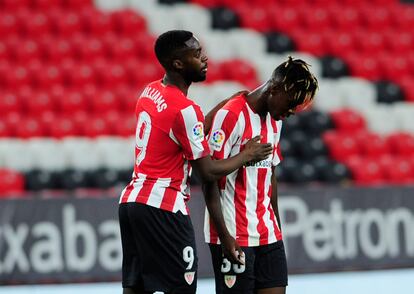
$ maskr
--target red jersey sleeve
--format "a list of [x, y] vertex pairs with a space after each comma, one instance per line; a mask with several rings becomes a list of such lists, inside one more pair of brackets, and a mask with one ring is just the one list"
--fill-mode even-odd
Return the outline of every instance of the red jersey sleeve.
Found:
[[195, 160], [206, 156], [209, 154], [209, 150], [207, 142], [205, 139], [204, 128], [204, 117], [199, 107], [195, 105], [191, 105], [178, 112], [173, 123], [170, 136], [174, 141], [182, 147], [184, 155], [187, 160]]

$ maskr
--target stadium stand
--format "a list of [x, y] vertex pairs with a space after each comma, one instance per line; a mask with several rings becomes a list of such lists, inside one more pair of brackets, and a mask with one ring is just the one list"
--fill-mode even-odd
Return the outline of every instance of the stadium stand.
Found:
[[152, 48], [155, 37], [168, 29], [179, 28], [191, 30], [199, 36], [210, 58], [207, 82], [191, 86], [190, 95], [206, 112], [224, 98], [241, 89], [252, 89], [268, 78], [273, 69], [289, 55], [306, 60], [320, 80], [320, 90], [312, 109], [287, 120], [283, 128], [282, 149], [285, 159], [278, 170], [280, 181], [288, 183], [334, 183], [364, 185], [403, 184], [414, 183], [414, 94], [411, 88], [414, 83], [414, 39], [414, 5], [407, 2], [376, 0], [369, 3], [358, 1], [321, 1], [301, 0], [301, 5], [293, 6], [291, 0], [257, 0], [251, 1], [221, 0], [117, 0], [0, 0], [0, 187], [5, 194], [27, 190], [93, 188], [106, 189], [128, 181], [133, 163], [134, 130], [135, 124], [133, 112], [137, 97], [144, 84], [161, 77], [162, 70], [156, 61]]

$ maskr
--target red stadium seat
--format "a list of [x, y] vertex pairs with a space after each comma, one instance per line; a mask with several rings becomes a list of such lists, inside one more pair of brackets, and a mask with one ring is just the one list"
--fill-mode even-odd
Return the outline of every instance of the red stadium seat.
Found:
[[324, 6], [318, 7], [313, 7], [313, 4], [312, 7], [308, 6], [301, 6], [301, 17], [304, 24], [306, 28], [313, 32], [320, 32], [320, 31], [328, 28], [332, 28], [332, 23], [329, 11]]
[[291, 36], [292, 36], [297, 46], [297, 50], [300, 51], [308, 52], [314, 55], [319, 56], [326, 54], [328, 51], [328, 49], [321, 34], [316, 32], [315, 33], [300, 29], [301, 30], [296, 30], [291, 32]]
[[383, 157], [378, 159], [379, 164], [380, 164], [387, 183], [399, 185], [413, 183], [414, 181], [414, 171], [413, 167], [410, 162], [403, 158], [392, 156], [387, 157]]
[[85, 40], [84, 40], [78, 49], [79, 57], [85, 61], [86, 62], [90, 62], [94, 60], [94, 59], [105, 58], [106, 53], [105, 53], [103, 44], [102, 43], [99, 39], [95, 38], [89, 38]]
[[100, 73], [100, 77], [101, 77], [100, 81], [103, 87], [112, 88], [119, 85], [128, 83], [128, 78], [125, 70], [122, 65], [118, 65], [114, 64], [116, 65], [110, 65], [105, 71]]
[[260, 32], [265, 32], [270, 30], [272, 26], [272, 23], [269, 16], [268, 12], [268, 8], [258, 6], [252, 7], [247, 4], [245, 5], [239, 5], [236, 9], [237, 14], [238, 14], [242, 27], [249, 28], [253, 29]]
[[391, 16], [389, 11], [387, 8], [376, 6], [374, 10], [371, 4], [366, 6], [362, 7], [358, 10], [362, 13], [361, 14], [363, 22], [368, 28], [375, 29], [376, 31], [380, 31], [388, 28], [391, 27]]
[[385, 49], [385, 40], [384, 35], [380, 32], [359, 31], [355, 33], [354, 32], [356, 39], [356, 43], [358, 47], [358, 49], [365, 53], [370, 54], [382, 51]]
[[121, 119], [118, 124], [115, 125], [115, 130], [114, 128], [115, 135], [120, 136], [127, 137], [134, 136], [135, 132], [136, 124], [136, 120], [134, 116], [133, 116], [129, 113], [124, 113], [126, 114], [121, 114]]
[[3, 138], [11, 137], [12, 135], [12, 133], [8, 125], [5, 120], [0, 119], [0, 139]]
[[120, 104], [120, 108], [122, 112], [129, 114], [127, 115], [132, 115], [134, 114], [137, 101], [139, 95], [143, 89], [141, 89], [137, 87], [129, 87], [124, 85], [116, 88], [115, 89], [114, 93], [116, 97]]
[[50, 43], [48, 42], [43, 44], [46, 57], [50, 63], [59, 63], [63, 60], [67, 58], [71, 58], [74, 57], [73, 47], [72, 49], [70, 42], [64, 39], [52, 39]]
[[64, 81], [62, 74], [59, 68], [53, 65], [49, 65], [51, 66], [47, 66], [43, 67], [42, 71], [37, 74], [34, 78], [37, 87], [41, 89], [48, 90], [54, 85], [58, 84], [62, 84]]
[[359, 53], [353, 52], [349, 52], [344, 57], [350, 69], [352, 75], [357, 76], [371, 80], [376, 80], [380, 79], [384, 77], [379, 62], [376, 58], [371, 56], [371, 54], [365, 55]]
[[325, 44], [327, 44], [329, 53], [335, 55], [343, 57], [347, 52], [354, 50], [356, 45], [354, 39], [353, 34], [352, 34], [348, 32], [340, 32], [333, 30], [326, 30], [328, 31], [324, 31], [324, 34]]
[[69, 91], [64, 94], [60, 99], [56, 100], [55, 100], [61, 113], [70, 114], [72, 113], [83, 112], [87, 111], [89, 108], [88, 106], [88, 102], [85, 98], [82, 92], [76, 91]]
[[333, 23], [335, 28], [342, 31], [351, 33], [355, 31], [355, 29], [359, 29], [361, 25], [361, 17], [358, 9], [352, 6], [342, 6], [331, 6], [330, 11]]
[[20, 42], [19, 46], [15, 49], [14, 56], [17, 61], [23, 64], [25, 64], [31, 61], [32, 60], [37, 60], [41, 59], [41, 52], [39, 47], [37, 43], [33, 41], [29, 40], [30, 41], [26, 41]]
[[19, 194], [25, 191], [25, 181], [24, 177], [20, 172], [4, 169], [0, 169], [0, 189], [2, 197], [6, 197], [10, 195]]
[[52, 112], [56, 111], [56, 106], [54, 102], [49, 94], [45, 92], [35, 92], [26, 102], [27, 109], [32, 116], [38, 116], [45, 112]]
[[4, 8], [5, 10], [14, 11], [20, 8], [24, 8], [29, 6], [32, 0], [2, 0], [0, 3], [0, 7]]
[[6, 44], [0, 41], [0, 60], [8, 60], [9, 56], [8, 48], [7, 48]]
[[108, 124], [107, 123], [104, 118], [97, 116], [91, 116], [93, 117], [89, 117], [88, 122], [84, 124], [82, 129], [85, 136], [94, 138], [95, 137], [106, 135], [111, 135]]
[[347, 132], [351, 133], [356, 131], [357, 130], [365, 129], [366, 124], [364, 119], [362, 115], [361, 115], [357, 112], [351, 109], [339, 109], [341, 110], [337, 110], [330, 113], [331, 117], [332, 120], [336, 128], [340, 131]]
[[97, 91], [94, 96], [91, 100], [91, 107], [92, 111], [96, 114], [100, 114], [108, 112], [117, 111], [120, 109], [120, 104], [116, 96], [113, 92], [107, 91]]
[[29, 37], [35, 37], [47, 34], [52, 33], [52, 27], [46, 14], [41, 12], [35, 12], [37, 13], [33, 13], [29, 14], [26, 18], [20, 20], [22, 24], [22, 29], [25, 35]]
[[223, 62], [218, 66], [223, 73], [223, 78], [229, 80], [235, 80], [245, 85], [249, 88], [256, 88], [259, 84], [257, 77], [255, 68], [245, 60], [233, 59], [235, 60], [228, 60]]
[[134, 42], [136, 43], [136, 47], [138, 51], [138, 55], [142, 58], [144, 58], [148, 60], [148, 61], [152, 61], [156, 62], [156, 56], [155, 58], [154, 48], [155, 38], [147, 33], [139, 33], [134, 36], [133, 37]]
[[354, 157], [345, 163], [350, 170], [355, 184], [365, 186], [370, 186], [377, 185], [386, 183], [385, 176], [379, 163], [375, 160], [365, 159], [359, 157]]
[[11, 112], [18, 112], [16, 113], [22, 112], [23, 108], [22, 106], [22, 102], [17, 94], [13, 92], [0, 92], [0, 116], [3, 116]]
[[31, 0], [32, 4], [33, 7], [39, 10], [44, 10], [53, 7], [53, 6], [60, 7], [63, 5], [62, 0]]
[[136, 57], [138, 52], [138, 49], [133, 39], [129, 38], [117, 38], [115, 43], [110, 47], [110, 54], [112, 58], [118, 61], [121, 61], [129, 58]]
[[71, 12], [66, 12], [58, 10], [54, 11], [54, 15], [52, 17], [54, 20], [54, 24], [56, 33], [62, 37], [66, 38], [72, 36], [72, 35], [83, 31], [85, 29], [84, 28], [79, 15], [77, 13]]
[[389, 153], [389, 146], [387, 141], [383, 138], [376, 134], [365, 131], [356, 131], [355, 136], [358, 145], [361, 151], [361, 154], [367, 157], [374, 159], [379, 157], [385, 154]]
[[345, 162], [349, 158], [356, 155], [359, 155], [361, 152], [356, 140], [352, 135], [346, 133], [333, 131], [328, 131], [323, 134], [323, 140], [328, 148], [330, 156], [334, 159], [340, 162]]
[[301, 27], [302, 23], [303, 24], [301, 20], [300, 15], [297, 9], [289, 5], [290, 6], [283, 6], [278, 9], [278, 12], [276, 17], [275, 15], [269, 19], [273, 22], [272, 26], [274, 30], [290, 33], [291, 31]]
[[84, 64], [82, 65], [75, 65], [67, 74], [69, 75], [66, 77], [68, 80], [69, 84], [73, 87], [77, 88], [81, 88], [89, 84], [95, 84], [97, 83], [97, 79], [96, 72], [93, 67]]
[[411, 52], [413, 47], [414, 41], [414, 34], [411, 34], [413, 33], [409, 31], [393, 30], [387, 30], [384, 34], [385, 41], [387, 45], [388, 48], [393, 52], [397, 54], [406, 54]]
[[390, 147], [392, 153], [397, 155], [409, 157], [414, 155], [414, 135], [407, 133], [394, 133], [396, 134], [392, 134], [387, 137], [387, 142]]
[[0, 13], [0, 35], [2, 36], [15, 35], [19, 33], [19, 28], [16, 16], [12, 14], [6, 13]]
[[20, 88], [24, 86], [30, 85], [32, 84], [32, 80], [31, 80], [27, 69], [23, 67], [19, 66], [11, 68], [7, 76], [6, 77], [5, 82], [9, 89], [16, 89]]
[[389, 80], [394, 81], [398, 83], [404, 76], [409, 76], [411, 69], [408, 61], [406, 57], [393, 54], [382, 54], [377, 57], [381, 65], [383, 72], [385, 78]]
[[146, 22], [145, 18], [131, 10], [123, 10], [121, 11], [115, 11], [112, 15], [114, 26], [117, 32], [122, 34], [126, 36], [132, 36], [140, 32], [146, 32]]
[[91, 17], [87, 17], [86, 19], [84, 18], [86, 30], [88, 33], [94, 36], [98, 36], [109, 32], [114, 32], [116, 31], [114, 23], [112, 18], [109, 14], [101, 13], [97, 13]]
[[25, 117], [20, 120], [16, 127], [16, 136], [24, 139], [36, 137], [44, 137], [46, 132], [43, 126], [39, 121], [32, 118], [29, 118]]
[[59, 138], [63, 138], [69, 136], [79, 136], [80, 134], [79, 129], [76, 128], [76, 125], [74, 121], [68, 117], [57, 117], [54, 121], [49, 128], [49, 132], [52, 137]]
[[411, 5], [398, 5], [393, 7], [393, 9], [391, 9], [392, 17], [393, 20], [398, 30], [411, 31], [414, 25], [414, 7]]

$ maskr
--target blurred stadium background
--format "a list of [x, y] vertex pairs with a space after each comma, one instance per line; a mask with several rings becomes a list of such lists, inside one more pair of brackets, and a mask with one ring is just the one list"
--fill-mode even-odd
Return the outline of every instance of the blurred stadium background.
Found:
[[[281, 143], [284, 160], [277, 170], [280, 184], [280, 206], [292, 282], [315, 281], [320, 288], [329, 281], [339, 281], [331, 290], [359, 279], [361, 270], [414, 268], [414, 90], [414, 1], [382, 0], [73, 0], [0, 0], [0, 285], [96, 282], [115, 282], [120, 280], [120, 245], [116, 216], [118, 195], [132, 173], [135, 123], [134, 108], [138, 94], [147, 82], [161, 78], [162, 71], [153, 54], [153, 42], [158, 34], [173, 28], [193, 31], [201, 40], [209, 58], [207, 82], [192, 85], [189, 95], [206, 112], [221, 100], [242, 89], [252, 89], [266, 80], [274, 68], [290, 55], [310, 63], [320, 82], [320, 89], [312, 109], [288, 119], [284, 125]], [[209, 255], [202, 241], [203, 199], [195, 182], [191, 205], [200, 253], [200, 278], [212, 278]], [[364, 280], [365, 290], [354, 289], [352, 293], [368, 293], [388, 274], [395, 281], [413, 271], [393, 270], [371, 275], [372, 280]], [[356, 271], [342, 280], [326, 272]], [[294, 284], [291, 293], [325, 293], [318, 290], [294, 292]], [[397, 293], [411, 293], [408, 283]], [[374, 293], [394, 290], [384, 285]], [[0, 293], [8, 293], [12, 288], [0, 286]]]

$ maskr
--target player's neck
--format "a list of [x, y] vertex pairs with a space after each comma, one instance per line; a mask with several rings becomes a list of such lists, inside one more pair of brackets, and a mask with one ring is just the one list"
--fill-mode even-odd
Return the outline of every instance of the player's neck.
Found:
[[191, 82], [187, 82], [181, 75], [174, 73], [167, 72], [164, 76], [162, 81], [163, 85], [169, 86], [173, 86], [178, 88], [181, 92], [183, 92], [186, 97], [187, 95], [189, 86], [191, 85]]
[[266, 86], [262, 85], [257, 88], [246, 95], [246, 99], [250, 107], [253, 111], [261, 116], [266, 116], [267, 112], [265, 110], [264, 99], [261, 99], [262, 96]]

